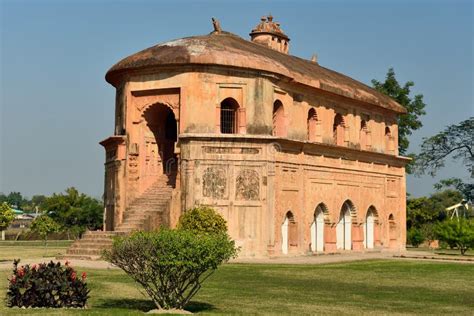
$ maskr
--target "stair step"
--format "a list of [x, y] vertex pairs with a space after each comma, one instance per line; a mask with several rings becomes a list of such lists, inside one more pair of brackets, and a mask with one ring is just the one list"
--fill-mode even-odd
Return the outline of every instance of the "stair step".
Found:
[[96, 241], [100, 242], [103, 241], [105, 242], [119, 235], [114, 235], [112, 236], [83, 236], [81, 239], [81, 240]]
[[121, 226], [117, 227], [117, 229], [118, 231], [129, 232], [142, 230], [141, 227], [141, 225], [131, 226], [133, 225], [128, 225], [126, 226]]
[[115, 232], [94, 231], [88, 231], [83, 235], [83, 239], [84, 237], [93, 238], [109, 238], [113, 237], [117, 235]]
[[67, 248], [66, 254], [70, 254], [87, 255], [92, 255], [101, 256], [103, 252], [104, 249], [83, 248], [82, 248], [69, 248], [68, 250]]
[[81, 241], [73, 243], [71, 246], [71, 248], [94, 248], [98, 249], [109, 248], [112, 246], [113, 242], [111, 241], [107, 243], [102, 242], [102, 243], [87, 242], [81, 240]]
[[97, 255], [90, 255], [72, 254], [64, 254], [66, 255], [57, 256], [56, 259], [63, 260], [80, 260], [97, 261], [102, 259], [102, 257]]

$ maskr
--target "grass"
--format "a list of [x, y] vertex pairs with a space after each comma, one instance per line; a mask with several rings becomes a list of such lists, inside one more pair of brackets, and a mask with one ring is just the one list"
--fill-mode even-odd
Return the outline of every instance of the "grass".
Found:
[[[471, 315], [474, 307], [474, 264], [439, 263], [416, 261], [386, 260], [375, 260], [323, 265], [283, 265], [229, 264], [222, 267], [206, 282], [200, 292], [194, 298], [188, 309], [201, 314], [289, 314], [298, 315], [321, 314], [345, 315], [360, 314], [446, 314]], [[120, 270], [88, 270], [88, 278], [91, 291], [90, 308], [86, 310], [61, 310], [39, 309], [28, 310], [10, 309], [0, 305], [0, 315], [14, 315], [27, 313], [49, 315], [139, 315], [155, 307], [149, 300], [141, 294], [138, 286]], [[0, 271], [0, 297], [4, 297], [9, 271]], [[78, 268], [79, 272], [86, 270]]]
[[65, 253], [67, 248], [73, 241], [67, 241], [61, 240], [59, 241], [48, 241], [48, 246], [46, 252], [45, 250], [43, 241], [0, 241], [0, 263], [6, 261], [10, 261], [17, 258], [22, 259], [36, 258], [47, 257], [54, 257]]

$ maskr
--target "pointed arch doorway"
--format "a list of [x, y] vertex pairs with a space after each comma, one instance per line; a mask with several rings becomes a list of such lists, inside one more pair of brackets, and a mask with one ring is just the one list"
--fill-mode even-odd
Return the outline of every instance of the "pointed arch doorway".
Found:
[[368, 210], [363, 228], [364, 228], [364, 248], [369, 249], [373, 249], [375, 245], [375, 238], [376, 232], [375, 234], [376, 227], [378, 220], [378, 215], [377, 211], [375, 207], [371, 206]]
[[284, 254], [288, 254], [290, 247], [296, 247], [297, 245], [297, 228], [295, 219], [293, 213], [290, 211], [288, 211], [285, 216], [285, 218], [281, 228], [282, 244], [281, 242], [282, 248], [282, 253]]
[[354, 210], [353, 204], [348, 200], [343, 205], [341, 209], [340, 214], [339, 220], [336, 227], [336, 243], [337, 249], [346, 250], [352, 250], [352, 214]]
[[323, 204], [319, 204], [316, 208], [314, 215], [314, 220], [311, 225], [311, 251], [316, 252], [324, 252], [324, 212], [328, 210]]

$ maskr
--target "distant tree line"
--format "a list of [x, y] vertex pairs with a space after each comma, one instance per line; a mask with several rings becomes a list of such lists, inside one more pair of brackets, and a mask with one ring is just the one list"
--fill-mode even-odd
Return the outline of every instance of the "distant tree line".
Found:
[[[92, 230], [102, 229], [103, 221], [103, 202], [97, 199], [80, 192], [75, 187], [71, 187], [66, 189], [64, 193], [55, 193], [51, 196], [39, 195], [34, 195], [30, 200], [19, 192], [12, 192], [7, 195], [0, 192], [0, 205], [4, 202], [12, 208], [18, 209], [28, 213], [33, 213], [37, 212], [41, 215], [36, 219], [37, 223], [33, 223], [32, 228], [34, 230], [38, 227], [38, 233], [43, 236], [52, 232], [58, 232], [65, 231], [73, 233], [73, 235], [79, 235], [87, 229]], [[40, 221], [42, 223], [48, 223], [48, 225], [39, 225]], [[43, 228], [48, 226], [48, 229]]]

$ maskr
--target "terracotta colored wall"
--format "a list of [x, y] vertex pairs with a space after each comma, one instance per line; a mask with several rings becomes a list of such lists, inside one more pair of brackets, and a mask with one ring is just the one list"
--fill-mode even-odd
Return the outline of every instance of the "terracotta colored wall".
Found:
[[[354, 148], [359, 148], [360, 140], [360, 128], [361, 116], [368, 116], [367, 127], [370, 133], [371, 150], [378, 152], [386, 152], [385, 135], [385, 126], [389, 126], [392, 132], [394, 155], [398, 144], [396, 118], [394, 113], [374, 107], [370, 109], [364, 107], [348, 99], [332, 99], [314, 90], [310, 92], [283, 84], [277, 85], [269, 79], [255, 78], [246, 73], [229, 72], [218, 68], [207, 67], [210, 73], [198, 72], [192, 69], [186, 73], [164, 72], [159, 74], [136, 77], [132, 77], [127, 85], [121, 90], [126, 96], [126, 114], [122, 116], [117, 114], [118, 119], [124, 117], [126, 129], [129, 135], [134, 133], [130, 118], [135, 110], [133, 103], [132, 91], [156, 90], [172, 88], [180, 88], [180, 133], [215, 133], [219, 123], [217, 109], [221, 101], [228, 97], [233, 97], [245, 111], [246, 133], [250, 134], [271, 135], [273, 120], [272, 114], [274, 100], [280, 100], [284, 106], [287, 134], [289, 139], [307, 140], [307, 117], [308, 111], [311, 107], [315, 108], [321, 128], [321, 140], [325, 143], [333, 143], [332, 128], [336, 113], [342, 114], [346, 125], [344, 136], [345, 145]], [[117, 97], [118, 102], [124, 99]]]
[[[327, 206], [326, 225], [326, 252], [335, 251], [335, 226], [338, 222], [341, 208], [345, 200], [350, 200], [355, 207], [352, 230], [353, 250], [363, 250], [363, 227], [369, 207], [374, 206], [377, 212], [377, 222], [381, 227], [379, 232], [376, 228], [375, 244], [385, 249], [394, 248], [399, 249], [404, 247], [404, 236], [401, 229], [404, 225], [404, 193], [402, 189], [403, 167], [390, 168], [385, 164], [376, 164], [361, 162], [368, 157], [348, 160], [326, 157], [320, 154], [301, 151], [298, 142], [283, 146], [278, 152], [271, 148], [276, 144], [271, 139], [255, 137], [235, 139], [226, 135], [225, 137], [187, 138], [181, 146], [184, 169], [192, 171], [185, 174], [183, 192], [187, 197], [187, 208], [197, 203], [215, 207], [228, 221], [230, 234], [243, 249], [242, 255], [249, 256], [281, 253], [281, 227], [288, 211], [292, 211], [296, 223], [297, 247], [290, 247], [290, 253], [307, 253], [310, 248], [310, 227], [314, 218], [314, 213], [318, 204], [323, 203]], [[255, 172], [255, 182], [258, 189], [258, 196], [245, 199], [239, 198], [238, 192], [239, 188], [238, 177], [243, 170], [251, 170]], [[390, 244], [390, 238], [388, 228], [388, 218], [389, 214], [394, 214], [398, 226]], [[395, 179], [395, 186], [391, 184], [391, 190], [387, 191], [387, 179]], [[247, 178], [245, 184], [249, 185], [253, 182]]]
[[[114, 194], [114, 213], [123, 214], [129, 204], [153, 183], [154, 176], [146, 173], [146, 136], [150, 134], [150, 129], [143, 117], [149, 107], [157, 103], [163, 104], [173, 112], [178, 123], [179, 140], [174, 152], [181, 156], [181, 189], [176, 194], [182, 201], [181, 211], [174, 208], [171, 223], [175, 222], [179, 212], [198, 204], [213, 205], [228, 221], [231, 234], [243, 248], [243, 255], [281, 254], [281, 225], [288, 210], [292, 211], [295, 218], [298, 245], [289, 252], [304, 253], [310, 249], [310, 227], [316, 206], [322, 202], [328, 207], [325, 229], [326, 251], [335, 251], [335, 228], [341, 207], [345, 200], [350, 200], [356, 208], [352, 231], [353, 249], [363, 249], [363, 225], [368, 207], [375, 206], [378, 214], [375, 243], [385, 248], [405, 248], [405, 191], [404, 162], [396, 158], [397, 134], [396, 117], [394, 113], [345, 98], [333, 96], [316, 89], [311, 90], [266, 77], [258, 77], [250, 71], [227, 70], [216, 67], [207, 67], [198, 71], [194, 66], [177, 70], [168, 70], [153, 74], [132, 76], [117, 89], [115, 134], [123, 134], [125, 138], [124, 152], [119, 173], [106, 172], [106, 184], [113, 173], [121, 191]], [[230, 96], [239, 103], [239, 133], [243, 138], [219, 134], [219, 103]], [[287, 138], [297, 142], [288, 142], [271, 136], [273, 127], [273, 104], [278, 99], [284, 106], [284, 122]], [[308, 112], [313, 107], [317, 112], [317, 143], [332, 145], [326, 146], [308, 144]], [[333, 146], [333, 121], [337, 113], [344, 116], [343, 146]], [[369, 151], [360, 151], [360, 126], [362, 118], [367, 120]], [[388, 156], [377, 154], [386, 152], [385, 126], [391, 127], [394, 151]], [[214, 193], [203, 190], [204, 181], [210, 177], [221, 179], [223, 188], [213, 188]], [[396, 226], [390, 238], [388, 220], [390, 214], [394, 215]], [[245, 187], [259, 184], [257, 193]], [[206, 137], [192, 140], [191, 135]]]

